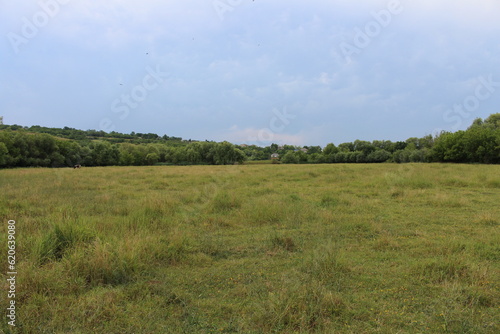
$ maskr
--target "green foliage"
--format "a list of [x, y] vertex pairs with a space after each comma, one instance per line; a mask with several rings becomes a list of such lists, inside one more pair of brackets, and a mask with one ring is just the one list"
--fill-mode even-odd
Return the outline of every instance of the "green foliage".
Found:
[[197, 164], [226, 165], [258, 160], [268, 160], [272, 153], [278, 153], [281, 157], [280, 162], [293, 164], [306, 163], [378, 163], [391, 161], [398, 163], [421, 162], [444, 162], [500, 164], [500, 114], [492, 114], [486, 120], [476, 119], [466, 131], [444, 132], [435, 138], [430, 135], [419, 138], [413, 137], [403, 141], [394, 142], [377, 140], [372, 142], [357, 140], [335, 146], [332, 142], [323, 149], [319, 146], [309, 146], [301, 147], [289, 145], [280, 146], [274, 143], [267, 147], [259, 147], [255, 145], [244, 145], [236, 146], [228, 142], [210, 142], [184, 141], [180, 138], [149, 134], [133, 133], [129, 135], [92, 130], [84, 131], [68, 128], [58, 129], [35, 126], [27, 128], [15, 125], [0, 125], [0, 167], [60, 167], [81, 164], [88, 166], [136, 165], [135, 166], [162, 164]]
[[91, 153], [88, 161], [87, 159], [86, 165], [105, 166], [116, 165], [119, 161], [119, 151], [117, 147], [106, 141], [92, 141], [89, 146]]
[[294, 163], [296, 164], [300, 162], [300, 157], [292, 151], [288, 151], [281, 159], [281, 162], [284, 163]]
[[247, 159], [245, 153], [228, 142], [217, 143], [213, 142], [192, 142], [182, 146], [170, 146], [164, 143], [134, 144], [129, 142], [117, 143], [102, 139], [88, 142], [83, 142], [64, 140], [45, 133], [30, 133], [20, 129], [13, 132], [9, 126], [9, 130], [0, 131], [0, 167], [60, 167], [81, 164], [85, 166], [111, 166], [115, 165], [132, 166], [153, 165], [159, 163], [182, 164], [211, 164], [218, 165], [242, 163]]
[[485, 118], [483, 125], [486, 127], [496, 129], [500, 129], [500, 113], [490, 115], [486, 120]]
[[474, 162], [481, 163], [491, 163], [496, 164], [500, 163], [500, 128], [495, 128], [484, 124], [472, 126], [467, 131], [458, 131], [454, 133], [444, 133], [438, 137], [432, 150], [432, 159], [435, 161], [449, 162], [470, 163]]
[[156, 164], [159, 160], [159, 155], [156, 153], [148, 153], [146, 156], [145, 161], [147, 165], [152, 165]]
[[337, 153], [340, 150], [332, 143], [330, 143], [326, 145], [327, 146], [323, 149], [323, 153], [326, 155], [329, 155]]
[[6, 166], [9, 158], [8, 152], [9, 154], [9, 152], [5, 143], [1, 142], [0, 143], [0, 167]]
[[391, 157], [391, 154], [387, 151], [383, 149], [379, 149], [372, 152], [367, 156], [367, 161], [372, 162], [384, 162], [388, 161]]
[[245, 156], [243, 152], [235, 147], [234, 145], [226, 141], [214, 144], [213, 148], [209, 152], [210, 156], [213, 160], [213, 163], [217, 165], [224, 165], [237, 163], [241, 163], [245, 160]]

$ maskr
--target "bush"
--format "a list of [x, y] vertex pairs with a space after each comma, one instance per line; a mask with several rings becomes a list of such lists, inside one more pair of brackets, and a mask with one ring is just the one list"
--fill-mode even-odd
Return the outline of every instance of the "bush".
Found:
[[367, 160], [369, 162], [373, 162], [377, 163], [384, 162], [388, 161], [391, 157], [392, 156], [388, 151], [381, 149], [382, 150], [377, 150], [373, 152], [368, 155]]

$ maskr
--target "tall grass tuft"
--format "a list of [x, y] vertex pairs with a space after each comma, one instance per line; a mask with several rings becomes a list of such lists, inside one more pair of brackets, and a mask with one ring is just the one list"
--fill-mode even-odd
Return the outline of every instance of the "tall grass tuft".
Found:
[[51, 230], [47, 233], [44, 236], [36, 247], [35, 250], [39, 264], [44, 264], [49, 261], [54, 260], [59, 260], [66, 254], [68, 250], [79, 243], [86, 243], [90, 242], [94, 239], [94, 235], [90, 232], [76, 225], [67, 225], [58, 224], [53, 226]]
[[193, 239], [188, 235], [177, 229], [175, 229], [166, 237], [161, 237], [156, 243], [155, 247], [151, 249], [151, 254], [155, 259], [161, 263], [165, 263], [171, 265], [175, 265], [187, 260], [194, 249], [193, 245], [194, 243]]
[[273, 235], [270, 239], [270, 243], [273, 248], [277, 249], [281, 249], [285, 250], [289, 252], [293, 252], [297, 250], [298, 248], [293, 238], [284, 236], [277, 235]]
[[339, 200], [331, 195], [330, 194], [326, 194], [322, 196], [320, 202], [320, 206], [326, 208], [331, 208], [336, 206], [339, 204]]
[[293, 332], [302, 333], [317, 332], [323, 329], [346, 311], [347, 307], [343, 300], [337, 295], [333, 293], [317, 282], [308, 282], [305, 284], [302, 282], [285, 282], [284, 287], [276, 292], [270, 292], [267, 300], [264, 305], [263, 312], [256, 321], [262, 332], [267, 333], [289, 333]]
[[244, 218], [255, 224], [260, 225], [276, 224], [286, 221], [287, 210], [286, 203], [278, 199], [278, 196], [274, 195], [267, 195], [259, 198], [253, 201], [253, 205], [247, 208], [247, 213]]
[[351, 271], [346, 260], [334, 244], [327, 244], [327, 245], [319, 247], [311, 253], [309, 257], [303, 262], [302, 271], [310, 275], [314, 279], [319, 281], [337, 291], [341, 291], [344, 287], [344, 283]]
[[218, 191], [212, 199], [209, 205], [210, 212], [215, 213], [225, 213], [238, 208], [241, 206], [241, 201], [233, 195], [232, 197], [227, 191]]
[[65, 258], [64, 266], [66, 274], [76, 279], [80, 277], [84, 279], [88, 287], [92, 287], [108, 285], [117, 285], [133, 281], [136, 273], [139, 272], [140, 266], [142, 265], [140, 259], [133, 260], [122, 255], [108, 243], [104, 243], [100, 239], [96, 239], [90, 246], [82, 247], [73, 252]]
[[438, 261], [434, 259], [428, 261], [424, 261], [419, 264], [416, 269], [416, 272], [421, 275], [422, 279], [427, 280], [433, 283], [441, 283], [458, 280], [466, 282], [471, 282], [473, 275], [472, 271], [469, 265], [466, 264], [458, 259], [447, 259]]

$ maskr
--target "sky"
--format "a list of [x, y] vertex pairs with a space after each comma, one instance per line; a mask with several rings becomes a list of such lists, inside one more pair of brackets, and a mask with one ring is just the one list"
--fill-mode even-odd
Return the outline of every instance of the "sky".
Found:
[[5, 124], [34, 125], [122, 132], [156, 133], [196, 140], [211, 140], [265, 146], [275, 143], [302, 146], [337, 144], [357, 140], [397, 140], [466, 129], [476, 117], [485, 118], [500, 111], [500, 0], [358, 0], [143, 0], [114, 0], [98, 1], [76, 0], [0, 0], [0, 112]]

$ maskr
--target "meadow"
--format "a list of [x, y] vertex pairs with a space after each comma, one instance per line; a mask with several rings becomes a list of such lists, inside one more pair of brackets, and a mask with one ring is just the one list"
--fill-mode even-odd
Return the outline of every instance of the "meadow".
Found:
[[7, 267], [7, 221], [16, 220], [17, 276], [16, 294], [17, 327], [7, 325], [7, 285], [2, 291], [0, 333], [500, 333], [500, 167], [495, 165], [415, 164], [358, 164], [302, 165], [257, 164], [224, 166], [172, 166], [83, 168], [78, 170], [40, 168], [0, 170], [0, 212], [1, 278], [5, 286]]

